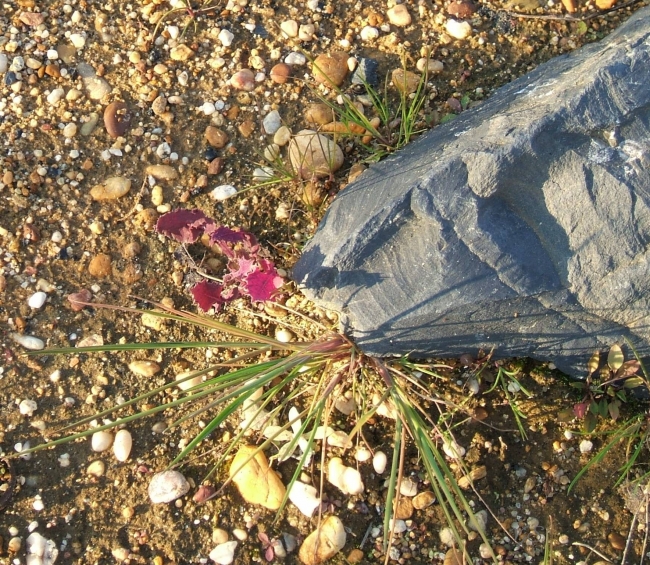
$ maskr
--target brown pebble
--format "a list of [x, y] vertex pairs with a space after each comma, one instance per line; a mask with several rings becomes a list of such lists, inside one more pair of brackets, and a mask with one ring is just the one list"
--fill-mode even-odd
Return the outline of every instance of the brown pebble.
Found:
[[476, 4], [470, 0], [454, 0], [448, 5], [447, 10], [447, 14], [457, 19], [465, 19], [470, 17], [476, 12], [478, 8]]
[[53, 64], [48, 64], [45, 68], [44, 73], [51, 77], [55, 78], [59, 78], [61, 76], [59, 67], [57, 65]]
[[45, 14], [37, 12], [21, 12], [19, 18], [21, 22], [30, 27], [36, 27], [42, 24], [45, 18]]
[[399, 500], [394, 510], [394, 518], [404, 520], [411, 518], [414, 510], [413, 504], [409, 498], [402, 496]]
[[111, 102], [106, 108], [104, 112], [104, 124], [109, 135], [114, 138], [120, 137], [125, 134], [129, 127], [131, 122], [131, 115], [128, 111], [127, 105], [123, 102]]
[[315, 80], [319, 83], [329, 85], [340, 86], [345, 79], [349, 71], [347, 62], [348, 56], [346, 53], [338, 52], [330, 55], [324, 54], [319, 55], [314, 61], [312, 68], [312, 74]]
[[227, 133], [213, 126], [207, 126], [207, 127], [204, 133], [204, 137], [210, 145], [218, 149], [222, 148], [228, 143], [229, 139]]
[[435, 496], [433, 492], [429, 491], [424, 491], [424, 492], [417, 494], [413, 499], [412, 503], [414, 508], [420, 510], [432, 505], [435, 501]]
[[207, 175], [216, 175], [220, 173], [224, 166], [225, 160], [221, 157], [217, 157], [210, 162], [207, 169]]
[[202, 503], [206, 501], [212, 497], [216, 491], [214, 487], [210, 485], [201, 485], [196, 492], [193, 497], [193, 501], [198, 504]]
[[619, 550], [624, 550], [626, 545], [626, 538], [617, 532], [613, 532], [608, 535], [608, 540], [610, 544], [614, 549]]
[[474, 409], [473, 417], [478, 420], [481, 421], [485, 420], [488, 416], [488, 411], [484, 408], [479, 406]]
[[105, 254], [99, 254], [94, 256], [90, 262], [88, 268], [89, 273], [94, 277], [103, 278], [110, 276], [112, 272], [111, 259], [109, 255]]
[[247, 120], [238, 126], [240, 132], [243, 137], [248, 138], [252, 134], [255, 129], [255, 123], [251, 120]]
[[158, 213], [155, 209], [147, 208], [137, 213], [133, 221], [136, 226], [142, 227], [146, 230], [150, 231], [153, 230], [158, 219]]
[[270, 77], [275, 83], [282, 84], [286, 83], [291, 74], [291, 66], [287, 64], [283, 63], [278, 63], [271, 69], [270, 73]]
[[126, 244], [123, 249], [123, 253], [124, 257], [128, 259], [132, 259], [136, 257], [141, 251], [141, 245], [137, 242], [131, 242]]
[[347, 562], [351, 564], [361, 563], [364, 557], [364, 554], [362, 550], [356, 548], [349, 552], [347, 559]]
[[313, 123], [319, 125], [324, 125], [333, 122], [335, 117], [333, 109], [328, 104], [322, 103], [313, 103], [308, 106], [305, 112], [305, 118], [307, 122]]
[[403, 93], [408, 94], [416, 92], [420, 83], [421, 77], [415, 73], [399, 68], [392, 71], [391, 77], [393, 84], [397, 90]]

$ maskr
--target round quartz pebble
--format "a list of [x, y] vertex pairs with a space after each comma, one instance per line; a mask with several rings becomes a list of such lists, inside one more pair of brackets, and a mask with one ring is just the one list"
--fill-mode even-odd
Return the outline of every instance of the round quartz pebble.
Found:
[[366, 26], [361, 30], [360, 35], [362, 41], [369, 41], [375, 39], [379, 37], [379, 31], [377, 28], [370, 26]]
[[226, 29], [222, 29], [218, 36], [219, 41], [221, 42], [224, 47], [229, 47], [232, 43], [234, 39], [234, 34]]
[[29, 297], [28, 302], [29, 307], [35, 309], [40, 309], [45, 303], [47, 296], [45, 292], [40, 291], [36, 292]]
[[410, 478], [407, 477], [402, 480], [400, 484], [400, 494], [407, 497], [414, 497], [417, 493], [417, 483]]
[[54, 106], [58, 104], [60, 100], [64, 97], [65, 93], [64, 88], [57, 88], [49, 93], [46, 99], [49, 104]]
[[284, 61], [286, 64], [293, 65], [304, 65], [307, 60], [305, 56], [301, 53], [295, 52], [291, 52], [293, 53], [288, 54]]
[[21, 414], [31, 417], [37, 409], [37, 403], [33, 400], [25, 399], [20, 402], [19, 406], [19, 410]]
[[385, 453], [381, 451], [377, 451], [373, 458], [373, 467], [376, 473], [381, 474], [385, 471], [387, 464], [387, 457]]
[[65, 138], [72, 138], [76, 135], [77, 131], [77, 125], [74, 123], [68, 123], [63, 129], [63, 134]]
[[361, 447], [357, 449], [355, 456], [355, 457], [357, 461], [362, 462], [368, 461], [372, 456], [370, 450], [364, 447]]
[[210, 559], [218, 565], [230, 565], [234, 560], [234, 555], [236, 547], [238, 543], [237, 541], [227, 541], [227, 542], [217, 545], [209, 554]]
[[132, 447], [132, 437], [129, 431], [122, 429], [117, 432], [113, 445], [113, 451], [116, 459], [121, 462], [125, 462], [129, 457]]
[[148, 492], [150, 499], [154, 504], [171, 502], [185, 495], [189, 491], [190, 486], [186, 479], [180, 472], [173, 470], [167, 470], [153, 476], [148, 488]]
[[218, 201], [223, 201], [233, 196], [237, 193], [237, 189], [231, 185], [221, 185], [213, 189], [210, 194], [212, 198]]
[[461, 22], [453, 19], [449, 19], [445, 24], [445, 28], [448, 34], [454, 38], [460, 40], [465, 39], [472, 34], [472, 29], [470, 24], [465, 21]]
[[91, 447], [93, 451], [97, 452], [101, 452], [105, 451], [109, 449], [113, 443], [113, 436], [110, 432], [103, 430], [105, 431], [100, 431], [93, 434], [91, 440]]
[[272, 135], [276, 133], [282, 125], [280, 114], [277, 110], [274, 110], [267, 114], [263, 120], [263, 125], [264, 129], [267, 134]]

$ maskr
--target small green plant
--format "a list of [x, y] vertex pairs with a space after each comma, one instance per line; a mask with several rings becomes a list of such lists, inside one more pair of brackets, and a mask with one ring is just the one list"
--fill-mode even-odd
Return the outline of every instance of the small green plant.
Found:
[[600, 418], [615, 421], [619, 418], [621, 405], [630, 399], [628, 390], [647, 384], [645, 380], [637, 374], [641, 368], [640, 362], [636, 359], [626, 361], [620, 345], [614, 345], [610, 348], [605, 364], [600, 368], [600, 352], [594, 352], [587, 365], [588, 373], [585, 382], [573, 382], [569, 385], [585, 393], [582, 400], [574, 405], [572, 409], [563, 410], [560, 414], [560, 420], [567, 421], [575, 417], [583, 421], [583, 428], [585, 433], [590, 433], [594, 431]]
[[188, 17], [184, 25], [180, 37], [184, 36], [189, 26], [193, 24], [196, 32], [198, 26], [197, 19], [201, 15], [209, 13], [215, 10], [216, 6], [210, 3], [210, 0], [206, 0], [200, 8], [194, 7], [193, 3], [189, 0], [175, 0], [172, 4], [172, 8], [163, 13], [158, 20], [151, 38], [151, 42], [155, 41], [161, 26], [171, 17], [184, 14]]
[[[584, 392], [582, 400], [570, 409], [563, 410], [560, 414], [560, 421], [569, 421], [574, 418], [583, 419], [583, 432], [589, 434], [593, 433], [598, 423], [599, 418], [615, 422], [619, 419], [621, 404], [632, 400], [628, 391], [639, 387], [646, 388], [646, 395], [650, 390], [650, 383], [647, 372], [631, 344], [627, 343], [635, 354], [635, 359], [626, 361], [620, 345], [613, 345], [608, 352], [606, 363], [600, 368], [600, 353], [595, 351], [588, 363], [588, 376], [585, 382], [571, 383], [573, 387]], [[619, 476], [614, 486], [618, 486], [628, 478], [644, 450], [650, 449], [650, 416], [647, 411], [647, 403], [645, 403], [645, 411], [641, 410], [612, 429], [601, 434], [607, 438], [604, 444], [581, 470], [577, 474], [569, 486], [568, 491], [572, 490], [583, 475], [593, 466], [600, 463], [610, 451], [623, 442], [627, 444], [625, 461], [619, 469]], [[649, 475], [647, 472], [633, 482], [641, 481]]]

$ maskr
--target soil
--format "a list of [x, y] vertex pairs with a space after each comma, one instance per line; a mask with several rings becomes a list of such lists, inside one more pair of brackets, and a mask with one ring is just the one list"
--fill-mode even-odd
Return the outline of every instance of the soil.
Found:
[[[0, 514], [0, 565], [25, 563], [25, 540], [33, 530], [56, 542], [59, 563], [209, 563], [217, 529], [246, 531], [235, 552], [236, 565], [266, 561], [269, 554], [259, 536], [300, 542], [317, 524], [290, 506], [274, 523], [275, 513], [245, 503], [233, 485], [202, 505], [191, 498], [237, 429], [238, 420], [228, 421], [179, 467], [193, 488], [175, 503], [153, 505], [146, 491], [153, 473], [164, 470], [209, 418], [202, 413], [161, 434], [158, 426], [190, 412], [188, 407], [128, 423], [134, 444], [129, 460], [119, 464], [110, 452], [93, 454], [87, 438], [18, 458], [16, 452], [56, 436], [62, 427], [173, 380], [178, 373], [229, 357], [219, 349], [180, 349], [25, 357], [11, 334], [38, 336], [49, 347], [73, 346], [88, 338], [103, 344], [219, 340], [224, 336], [179, 323], [151, 324], [138, 315], [93, 306], [75, 312], [66, 296], [87, 288], [94, 303], [144, 308], [148, 299], [196, 312], [187, 289], [198, 280], [197, 265], [222, 278], [225, 262], [197, 243], [188, 250], [154, 232], [155, 220], [170, 208], [200, 208], [218, 223], [252, 231], [281, 272], [288, 273], [330, 201], [344, 188], [353, 165], [372, 160], [380, 148], [368, 149], [351, 139], [338, 140], [346, 156], [344, 168], [324, 180], [257, 186], [251, 177], [272, 137], [263, 133], [262, 118], [274, 108], [293, 132], [306, 128], [305, 108], [320, 95], [334, 99], [336, 94], [314, 84], [307, 65], [294, 67], [291, 81], [279, 85], [264, 77], [251, 92], [235, 91], [226, 81], [237, 70], [262, 59], [262, 73], [296, 49], [311, 57], [339, 50], [378, 61], [380, 78], [402, 65], [411, 70], [423, 55], [444, 62], [443, 72], [429, 77], [419, 123], [430, 127], [489, 96], [493, 90], [547, 60], [604, 36], [625, 20], [638, 5], [585, 21], [565, 20], [560, 6], [486, 1], [472, 17], [473, 35], [457, 41], [444, 32], [447, 5], [436, 1], [407, 4], [414, 23], [404, 28], [387, 25], [385, 5], [320, 2], [316, 11], [264, 0], [247, 0], [172, 12], [162, 2], [20, 1], [5, 3], [0, 14], [0, 54], [23, 57], [28, 66], [0, 84], [0, 252], [0, 340], [0, 454], [7, 458], [0, 469], [0, 494], [13, 492]], [[581, 400], [579, 394], [548, 366], [516, 361], [506, 364], [532, 396], [518, 391], [513, 402], [525, 417], [523, 438], [503, 388], [490, 392], [485, 380], [478, 395], [468, 393], [469, 370], [457, 360], [444, 360], [443, 378], [424, 381], [431, 392], [462, 408], [453, 418], [454, 432], [470, 468], [485, 466], [487, 475], [466, 492], [476, 509], [491, 508], [486, 530], [501, 563], [594, 563], [605, 557], [619, 563], [630, 531], [627, 564], [641, 562], [645, 521], [625, 508], [625, 493], [614, 487], [630, 444], [621, 442], [568, 492], [569, 483], [606, 441], [614, 423], [601, 421], [589, 452], [581, 453], [580, 421], [560, 422], [559, 413]], [[344, 564], [354, 548], [362, 548], [364, 563], [383, 563], [382, 511], [387, 486], [367, 462], [358, 464], [367, 491], [348, 498], [326, 482], [327, 511], [338, 515], [348, 530], [346, 546], [331, 562]], [[237, 299], [216, 316], [224, 322], [271, 335], [287, 325], [298, 340], [317, 337], [320, 324], [335, 328], [336, 316], [312, 306], [288, 281], [281, 298], [296, 314]], [[407, 530], [396, 536], [390, 560], [413, 564], [442, 562], [448, 549], [439, 537], [446, 523], [437, 503], [406, 519]], [[363, 428], [368, 447], [392, 455], [394, 422], [376, 415]], [[130, 128], [118, 139], [110, 138], [101, 121], [106, 105], [124, 100], [132, 116]], [[116, 200], [94, 201], [89, 190], [111, 176], [125, 176], [133, 182], [129, 194]], [[113, 88], [102, 100], [91, 100], [76, 67], [88, 62]], [[278, 24], [288, 19], [315, 26], [315, 38], [304, 41], [283, 37]], [[427, 479], [417, 452], [409, 446], [403, 471], [427, 491]], [[170, 164], [180, 178], [151, 183], [144, 171], [148, 164]], [[203, 131], [212, 124], [228, 132], [229, 144], [216, 151], [205, 142]], [[151, 377], [136, 376], [127, 365], [136, 358], [154, 360], [163, 370]], [[100, 121], [90, 135], [63, 136], [66, 123], [85, 124], [95, 112]], [[240, 194], [216, 203], [209, 191], [221, 184], [235, 185]], [[187, 61], [172, 60], [169, 50], [184, 41], [194, 53]], [[178, 397], [171, 390], [136, 403], [142, 409]], [[46, 100], [57, 87], [81, 92], [54, 105]], [[480, 564], [480, 537], [466, 536], [469, 555]], [[381, 30], [378, 40], [362, 41], [358, 35], [366, 24]], [[30, 308], [27, 299], [40, 289], [48, 295], [43, 308]], [[103, 476], [89, 476], [86, 468], [97, 459], [107, 465]], [[620, 422], [642, 412], [643, 406], [624, 405]], [[162, 93], [169, 103], [162, 114], [152, 112], [152, 104]], [[208, 117], [200, 108], [207, 102], [222, 102], [224, 107]], [[220, 156], [225, 165], [219, 174], [208, 174], [209, 161]], [[224, 47], [218, 39], [221, 28], [234, 33], [232, 45]], [[72, 32], [85, 36], [85, 47], [70, 50]], [[291, 459], [278, 467], [283, 478], [292, 475], [296, 462]], [[20, 403], [27, 398], [36, 402], [34, 414], [21, 414]], [[109, 258], [103, 269], [88, 269], [98, 254]], [[320, 480], [318, 461], [306, 471], [316, 486]], [[356, 422], [338, 415], [337, 426], [349, 432]], [[558, 17], [554, 19], [519, 19], [514, 12]], [[276, 561], [299, 563], [297, 548]], [[209, 481], [218, 488], [227, 476], [222, 468]], [[325, 200], [318, 204], [304, 194], [315, 187]], [[598, 13], [591, 3], [579, 6], [578, 16]], [[151, 202], [154, 184], [162, 188], [162, 201]], [[35, 25], [24, 13], [43, 13], [43, 21]], [[647, 454], [644, 450], [638, 472], [647, 471]], [[354, 466], [353, 454], [333, 449]], [[19, 550], [9, 540], [22, 538]]]

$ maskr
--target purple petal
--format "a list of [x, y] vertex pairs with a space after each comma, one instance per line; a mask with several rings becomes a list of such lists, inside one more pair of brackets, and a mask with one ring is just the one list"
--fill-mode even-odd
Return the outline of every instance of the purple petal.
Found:
[[223, 286], [213, 281], [202, 281], [195, 285], [190, 291], [195, 301], [202, 310], [206, 312], [213, 306], [219, 306], [225, 302], [225, 300], [222, 295]]
[[265, 272], [258, 270], [254, 271], [247, 276], [244, 282], [242, 290], [248, 294], [253, 301], [264, 301], [271, 300], [276, 291], [284, 284], [283, 278], [278, 275], [275, 269]]
[[163, 214], [158, 220], [156, 226], [156, 231], [176, 240], [183, 243], [193, 243], [202, 235], [208, 226], [214, 225], [213, 221], [205, 216], [203, 212], [197, 209], [192, 210], [180, 209]]

